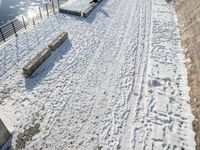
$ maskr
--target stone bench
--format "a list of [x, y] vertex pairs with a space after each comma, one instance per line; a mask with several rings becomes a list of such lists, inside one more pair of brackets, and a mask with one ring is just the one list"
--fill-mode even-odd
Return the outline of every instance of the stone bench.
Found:
[[99, 0], [97, 3], [94, 3], [89, 6], [83, 13], [83, 17], [88, 17], [98, 5], [100, 2]]
[[46, 47], [44, 48], [32, 59], [22, 68], [23, 70], [23, 72], [24, 74], [29, 76], [33, 74], [33, 72], [35, 72], [44, 61], [51, 55], [51, 51], [49, 47]]
[[0, 149], [3, 149], [1, 150], [6, 149], [7, 149], [6, 146], [7, 141], [10, 139], [11, 135], [10, 133], [0, 118]]
[[24, 74], [30, 76], [34, 73], [44, 61], [51, 55], [51, 51], [55, 51], [67, 38], [68, 40], [68, 34], [67, 32], [63, 32], [57, 36], [48, 46], [43, 49], [32, 59], [22, 68]]
[[67, 38], [68, 40], [68, 33], [66, 32], [62, 32], [62, 33], [58, 35], [58, 37], [53, 40], [48, 46], [49, 47], [51, 51], [55, 51]]
[[71, 10], [63, 8], [60, 8], [59, 11], [60, 13], [73, 14], [71, 15], [81, 16], [81, 11], [75, 10]]

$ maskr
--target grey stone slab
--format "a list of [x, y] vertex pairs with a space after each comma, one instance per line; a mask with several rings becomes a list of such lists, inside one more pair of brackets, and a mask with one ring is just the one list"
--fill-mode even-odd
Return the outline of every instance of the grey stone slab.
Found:
[[66, 32], [62, 32], [59, 36], [60, 39], [61, 37], [61, 43], [63, 43], [67, 38], [68, 40], [68, 33]]
[[81, 16], [81, 11], [75, 10], [70, 10], [65, 8], [61, 8], [60, 7], [59, 12], [63, 13], [70, 14], [78, 16]]
[[35, 72], [44, 61], [51, 55], [51, 51], [50, 48], [46, 47], [43, 49], [32, 59], [22, 68], [23, 70], [23, 72], [24, 74], [29, 76], [33, 74], [33, 72]]
[[94, 3], [90, 5], [83, 13], [83, 17], [88, 17], [98, 5], [98, 3]]
[[57, 36], [59, 37], [54, 38], [56, 39], [52, 41], [48, 46], [49, 47], [51, 51], [55, 51], [67, 38], [68, 40], [68, 33], [66, 32], [62, 32], [62, 33]]
[[0, 118], [0, 149], [2, 149], [3, 148], [5, 143], [8, 141], [11, 136], [11, 135], [8, 130]]
[[92, 5], [88, 7], [83, 13], [83, 17], [87, 17], [91, 14], [94, 9]]
[[58, 36], [56, 39], [51, 42], [48, 46], [49, 47], [51, 51], [55, 51], [61, 44], [61, 40]]

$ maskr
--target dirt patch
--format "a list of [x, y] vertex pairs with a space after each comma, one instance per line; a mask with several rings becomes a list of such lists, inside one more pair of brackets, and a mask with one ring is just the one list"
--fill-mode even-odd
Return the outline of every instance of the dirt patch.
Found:
[[1, 91], [0, 92], [0, 106], [4, 101], [4, 100], [10, 97], [10, 94], [11, 88], [6, 88], [6, 87]]
[[193, 128], [196, 134], [195, 138], [197, 146], [196, 147], [197, 150], [200, 150], [200, 48], [199, 50], [200, 44], [200, 1], [194, 0], [187, 1], [185, 0], [176, 0], [175, 4], [180, 27], [182, 46], [185, 52], [185, 55], [187, 59], [187, 64], [186, 62], [188, 73], [188, 82], [191, 89], [190, 91], [191, 103], [192, 112], [196, 118], [193, 122]]
[[40, 124], [38, 123], [36, 124], [35, 125], [28, 128], [29, 129], [24, 130], [24, 132], [19, 134], [17, 137], [16, 144], [15, 148], [17, 149], [15, 150], [24, 149], [26, 145], [26, 142], [31, 141], [32, 141], [33, 136], [34, 136], [38, 133], [40, 132]]

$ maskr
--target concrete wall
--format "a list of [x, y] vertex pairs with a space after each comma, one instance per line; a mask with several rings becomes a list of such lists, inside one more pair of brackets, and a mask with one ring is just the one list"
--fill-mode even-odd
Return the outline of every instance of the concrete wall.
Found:
[[9, 139], [11, 135], [5, 126], [1, 119], [0, 120], [0, 149], [4, 150], [2, 149], [4, 149], [4, 145], [8, 139]]
[[179, 22], [182, 41], [182, 46], [186, 55], [187, 60], [187, 64], [188, 74], [189, 85], [191, 89], [190, 93], [191, 99], [191, 103], [193, 114], [194, 114], [196, 118], [193, 123], [193, 127], [196, 134], [197, 150], [200, 150], [200, 0], [175, 0], [176, 2], [175, 1], [176, 10]]

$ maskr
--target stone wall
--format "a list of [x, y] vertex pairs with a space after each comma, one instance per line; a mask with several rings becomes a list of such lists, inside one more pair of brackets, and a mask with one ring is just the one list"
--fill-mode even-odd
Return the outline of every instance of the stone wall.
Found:
[[187, 64], [188, 74], [189, 85], [191, 89], [190, 93], [191, 99], [191, 105], [193, 113], [194, 114], [196, 118], [193, 123], [193, 128], [196, 133], [196, 137], [195, 137], [197, 144], [197, 150], [200, 150], [200, 0], [176, 0], [175, 5], [180, 27], [181, 36], [182, 42], [182, 46], [186, 55], [187, 60]]

